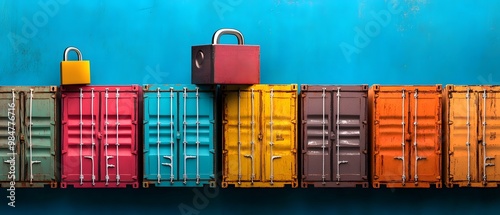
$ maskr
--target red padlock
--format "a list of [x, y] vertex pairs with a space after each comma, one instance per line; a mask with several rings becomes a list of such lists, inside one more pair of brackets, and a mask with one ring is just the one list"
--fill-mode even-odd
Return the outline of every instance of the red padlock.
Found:
[[[244, 45], [244, 37], [238, 30], [232, 29], [219, 29], [214, 33], [211, 45], [192, 46], [192, 70], [191, 79], [193, 84], [256, 84], [260, 83], [260, 46], [256, 45]], [[238, 40], [238, 45], [226, 44], [218, 44], [220, 37], [225, 34], [230, 34], [236, 36]]]

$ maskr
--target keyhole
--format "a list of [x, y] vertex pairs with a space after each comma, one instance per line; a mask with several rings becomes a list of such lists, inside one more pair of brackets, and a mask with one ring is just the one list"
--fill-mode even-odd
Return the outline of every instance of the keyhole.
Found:
[[198, 69], [201, 69], [204, 59], [204, 55], [203, 51], [199, 50], [196, 55], [195, 60], [195, 64]]

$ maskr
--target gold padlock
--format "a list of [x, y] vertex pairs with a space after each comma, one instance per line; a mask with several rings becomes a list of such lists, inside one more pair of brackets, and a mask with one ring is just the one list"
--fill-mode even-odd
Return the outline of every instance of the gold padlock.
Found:
[[[67, 85], [86, 84], [90, 84], [90, 62], [82, 60], [82, 55], [79, 49], [75, 47], [67, 47], [64, 52], [63, 59], [60, 65], [61, 85]], [[69, 51], [75, 51], [78, 57], [78, 61], [68, 61], [67, 59]]]

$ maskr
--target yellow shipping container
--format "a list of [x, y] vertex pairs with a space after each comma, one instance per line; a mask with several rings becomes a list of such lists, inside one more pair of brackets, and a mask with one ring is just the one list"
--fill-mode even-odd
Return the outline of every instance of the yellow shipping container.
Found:
[[285, 185], [298, 186], [297, 177], [297, 91], [297, 85], [271, 85], [259, 84], [244, 86], [223, 86], [223, 153], [222, 162], [223, 168], [222, 187], [233, 185], [237, 187], [284, 187]]
[[449, 123], [445, 123], [445, 148], [448, 153], [445, 153], [445, 178], [448, 187], [452, 187], [455, 185], [462, 187], [497, 187], [500, 182], [500, 164], [496, 165], [495, 162], [500, 159], [500, 138], [496, 140], [496, 134], [500, 132], [500, 106], [497, 111], [496, 102], [500, 102], [500, 87], [496, 86], [461, 86], [447, 85], [445, 92], [445, 114], [444, 119]]

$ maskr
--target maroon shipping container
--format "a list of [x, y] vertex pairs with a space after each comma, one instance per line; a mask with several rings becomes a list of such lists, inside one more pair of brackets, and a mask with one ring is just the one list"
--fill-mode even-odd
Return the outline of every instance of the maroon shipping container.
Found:
[[133, 85], [131, 86], [65, 86], [61, 87], [62, 98], [61, 103], [61, 130], [62, 135], [61, 140], [62, 157], [61, 172], [61, 187], [65, 189], [68, 185], [78, 188], [113, 188], [131, 186], [135, 188], [139, 186], [138, 175], [138, 127], [140, 87]]
[[366, 188], [369, 183], [368, 179], [367, 128], [367, 97], [368, 85], [342, 86], [301, 85], [301, 98], [302, 140], [301, 144], [302, 152], [302, 188], [311, 185], [315, 187], [353, 187], [360, 186]]

